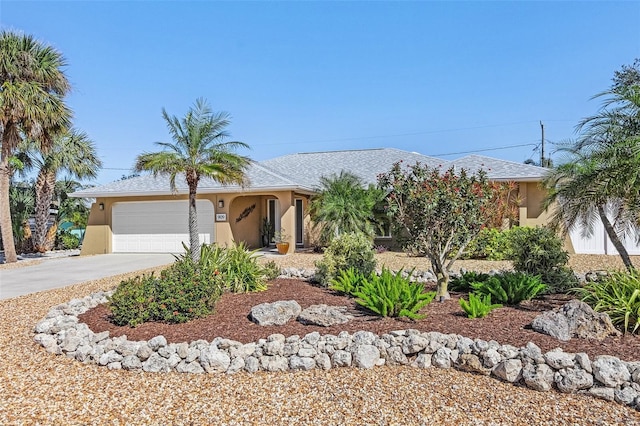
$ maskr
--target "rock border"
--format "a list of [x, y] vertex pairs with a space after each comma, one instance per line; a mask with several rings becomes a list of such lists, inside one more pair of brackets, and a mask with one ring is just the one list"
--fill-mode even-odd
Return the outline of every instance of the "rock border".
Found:
[[592, 362], [586, 353], [566, 353], [558, 348], [543, 354], [540, 348], [531, 342], [522, 348], [457, 335], [434, 332], [422, 332], [412, 329], [395, 331], [379, 336], [367, 331], [359, 331], [351, 335], [347, 332], [334, 335], [312, 332], [303, 337], [272, 334], [268, 338], [245, 344], [224, 338], [216, 338], [211, 342], [200, 340], [189, 343], [167, 343], [165, 336], [157, 336], [147, 341], [128, 341], [125, 336], [111, 338], [108, 331], [94, 334], [85, 323], [79, 322], [78, 315], [106, 302], [112, 292], [100, 292], [53, 307], [34, 328], [34, 340], [50, 353], [66, 356], [88, 364], [97, 364], [112, 369], [152, 372], [209, 373], [267, 372], [354, 367], [367, 369], [384, 365], [406, 365], [418, 368], [454, 368], [463, 371], [492, 376], [498, 379], [539, 391], [556, 390], [567, 393], [581, 393], [630, 406], [640, 411], [640, 361], [628, 362], [606, 355], [596, 357]]

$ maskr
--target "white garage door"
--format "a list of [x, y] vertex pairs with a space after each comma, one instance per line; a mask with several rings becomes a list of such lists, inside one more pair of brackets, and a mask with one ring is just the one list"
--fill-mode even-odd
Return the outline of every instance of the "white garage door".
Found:
[[[189, 244], [188, 220], [188, 201], [127, 202], [114, 204], [112, 210], [112, 231], [113, 235], [112, 246], [113, 252], [145, 252], [180, 253], [185, 252], [182, 243]], [[213, 204], [206, 200], [198, 200], [197, 205], [199, 238], [201, 243], [211, 243], [214, 239], [214, 211]]]
[[[607, 234], [601, 221], [597, 220], [594, 224], [593, 234], [586, 237], [582, 235], [582, 228], [578, 225], [570, 233], [570, 237], [576, 254], [598, 254], [619, 255]], [[636, 243], [639, 231], [637, 231], [621, 240], [629, 255], [640, 255], [640, 245]]]

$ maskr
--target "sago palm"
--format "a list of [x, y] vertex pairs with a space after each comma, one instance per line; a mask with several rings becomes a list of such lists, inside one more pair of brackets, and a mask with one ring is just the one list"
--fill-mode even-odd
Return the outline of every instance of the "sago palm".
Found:
[[159, 152], [145, 153], [138, 156], [135, 167], [135, 171], [151, 171], [155, 177], [160, 174], [168, 175], [172, 191], [176, 192], [176, 177], [184, 176], [188, 187], [190, 254], [194, 261], [198, 260], [200, 252], [200, 244], [198, 235], [196, 202], [197, 188], [201, 177], [207, 177], [223, 184], [245, 184], [245, 171], [251, 160], [234, 152], [238, 148], [250, 148], [246, 143], [235, 141], [224, 141], [228, 136], [226, 129], [230, 122], [229, 113], [221, 112], [214, 113], [204, 99], [198, 99], [182, 119], [169, 115], [164, 108], [162, 114], [174, 143], [156, 142], [164, 150]]
[[51, 135], [67, 127], [70, 121], [71, 113], [63, 101], [63, 96], [71, 89], [63, 70], [66, 62], [61, 53], [49, 46], [36, 40], [31, 36], [3, 30], [0, 35], [0, 120], [1, 139], [0, 160], [0, 227], [5, 254], [5, 262], [17, 262], [14, 242], [11, 231], [12, 225], [9, 203], [9, 186], [12, 173], [11, 159], [17, 146], [25, 135], [39, 143], [44, 151], [51, 145]]

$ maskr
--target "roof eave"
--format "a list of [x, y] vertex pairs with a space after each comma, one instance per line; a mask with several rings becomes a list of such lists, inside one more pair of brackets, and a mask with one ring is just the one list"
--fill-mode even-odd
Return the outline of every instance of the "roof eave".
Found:
[[[256, 187], [242, 188], [238, 187], [216, 188], [199, 188], [197, 194], [219, 194], [242, 193], [270, 192], [291, 191], [310, 195], [317, 192], [313, 189], [305, 186], [295, 185], [284, 185], [280, 186]], [[119, 192], [112, 191], [106, 192], [98, 191], [92, 192], [89, 190], [85, 191], [81, 191], [68, 194], [70, 197], [79, 198], [104, 198], [127, 197], [169, 196], [172, 195], [188, 195], [188, 190], [168, 191], [164, 190], [158, 191], [125, 191]]]

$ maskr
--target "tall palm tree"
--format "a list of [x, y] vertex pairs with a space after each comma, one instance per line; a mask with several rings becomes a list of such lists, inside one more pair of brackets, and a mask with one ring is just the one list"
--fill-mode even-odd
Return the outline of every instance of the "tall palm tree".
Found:
[[374, 208], [383, 198], [383, 192], [371, 185], [366, 189], [360, 178], [348, 172], [341, 171], [339, 175], [334, 175], [327, 177], [321, 177], [318, 194], [311, 199], [309, 210], [311, 218], [314, 222], [314, 227], [319, 228], [321, 244], [327, 244], [335, 237], [343, 233], [351, 232], [362, 233], [372, 237], [376, 227], [375, 212]]
[[569, 230], [578, 224], [583, 225], [586, 235], [592, 235], [594, 222], [599, 219], [627, 269], [634, 269], [628, 254], [621, 239], [640, 229], [640, 156], [640, 86], [634, 85], [627, 87], [618, 87], [595, 96], [607, 96], [599, 113], [581, 121], [577, 128], [581, 133], [578, 139], [562, 149], [569, 154], [569, 160], [555, 168], [545, 177], [544, 184], [549, 190], [545, 203], [546, 208], [557, 202], [552, 218], [552, 224], [565, 224]]
[[197, 224], [197, 216], [196, 203], [197, 187], [201, 177], [207, 177], [223, 184], [245, 184], [245, 171], [251, 162], [249, 158], [235, 153], [236, 148], [250, 148], [246, 143], [235, 141], [222, 141], [229, 136], [225, 128], [230, 124], [230, 115], [225, 112], [214, 113], [204, 99], [199, 98], [182, 119], [169, 115], [163, 107], [162, 114], [174, 143], [156, 142], [157, 145], [162, 147], [163, 151], [151, 153], [143, 153], [137, 157], [135, 168], [136, 172], [151, 171], [155, 177], [159, 174], [168, 174], [171, 188], [176, 191], [176, 177], [183, 174], [189, 189], [189, 226], [191, 258], [195, 261], [199, 259], [200, 245]]
[[95, 146], [86, 133], [72, 129], [67, 132], [57, 135], [53, 139], [53, 143], [49, 150], [42, 152], [32, 150], [30, 154], [31, 166], [38, 168], [38, 174], [34, 185], [36, 201], [35, 218], [35, 225], [33, 235], [33, 246], [35, 251], [44, 252], [52, 248], [53, 241], [47, 238], [50, 212], [50, 206], [54, 198], [59, 174], [64, 173], [68, 177], [81, 180], [95, 178], [102, 164], [97, 154]]
[[3, 30], [0, 34], [0, 118], [1, 139], [0, 156], [0, 225], [5, 253], [5, 262], [17, 262], [14, 242], [11, 231], [12, 225], [9, 203], [9, 194], [10, 180], [13, 172], [11, 160], [16, 148], [24, 135], [37, 141], [45, 151], [52, 143], [51, 135], [69, 126], [71, 113], [63, 101], [63, 97], [70, 89], [69, 83], [62, 69], [67, 63], [60, 52], [36, 40], [31, 36]]

